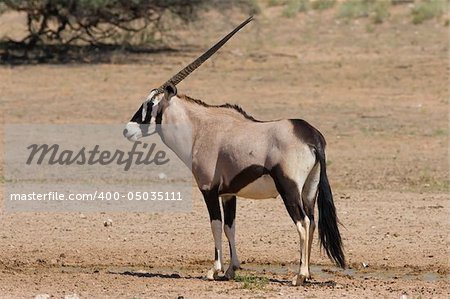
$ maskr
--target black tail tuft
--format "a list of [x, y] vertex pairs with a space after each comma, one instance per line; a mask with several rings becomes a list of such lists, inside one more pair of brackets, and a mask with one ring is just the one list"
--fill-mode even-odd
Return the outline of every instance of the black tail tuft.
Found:
[[346, 266], [345, 257], [343, 251], [343, 245], [338, 226], [338, 221], [337, 217], [331, 189], [328, 180], [326, 170], [326, 162], [324, 148], [321, 146], [316, 149], [316, 155], [320, 164], [320, 177], [318, 193], [318, 207], [319, 215], [318, 226], [320, 242], [327, 254], [329, 258], [333, 260], [340, 267], [345, 268]]

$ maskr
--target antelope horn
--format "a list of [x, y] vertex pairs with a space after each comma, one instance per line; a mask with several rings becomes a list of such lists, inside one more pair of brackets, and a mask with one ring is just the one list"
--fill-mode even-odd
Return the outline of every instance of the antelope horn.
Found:
[[186, 77], [196, 69], [204, 62], [209, 58], [217, 51], [236, 33], [253, 19], [253, 16], [251, 16], [243, 22], [232, 31], [199, 57], [180, 71], [157, 89], [158, 93], [164, 92], [164, 88], [171, 84], [176, 85], [186, 78]]

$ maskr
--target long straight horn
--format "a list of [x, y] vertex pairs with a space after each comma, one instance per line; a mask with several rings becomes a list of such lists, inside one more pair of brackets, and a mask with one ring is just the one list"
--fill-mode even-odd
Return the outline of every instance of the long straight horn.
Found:
[[171, 84], [176, 85], [184, 79], [197, 68], [217, 51], [236, 33], [253, 19], [253, 16], [251, 16], [243, 22], [232, 31], [213, 46], [199, 57], [179, 72], [170, 79], [168, 81], [158, 88], [158, 92], [163, 92], [165, 87]]

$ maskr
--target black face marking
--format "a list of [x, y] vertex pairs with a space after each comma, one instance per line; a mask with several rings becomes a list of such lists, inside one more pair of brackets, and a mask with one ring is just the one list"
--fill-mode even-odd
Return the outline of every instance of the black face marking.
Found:
[[227, 186], [223, 186], [219, 193], [224, 194], [230, 193], [233, 194], [237, 193], [246, 186], [253, 182], [262, 176], [269, 173], [268, 169], [263, 166], [259, 165], [252, 165], [244, 169], [233, 178]]
[[162, 116], [163, 114], [161, 109], [157, 114], [156, 119], [155, 121], [157, 125], [160, 125], [162, 122]]
[[158, 109], [155, 121], [157, 125], [160, 125], [162, 122], [163, 113], [168, 105], [169, 104], [167, 100], [163, 99], [158, 104]]
[[[151, 101], [147, 103], [147, 108], [146, 115], [144, 121], [142, 121], [143, 103], [140, 107], [136, 112], [130, 121], [130, 122], [134, 122], [140, 125], [140, 128], [144, 137], [146, 135], [148, 134], [149, 126], [151, 120], [152, 110], [154, 105]], [[162, 109], [159, 109], [159, 111], [156, 118], [156, 124], [161, 124], [162, 118]]]
[[[146, 118], [142, 122], [142, 117], [143, 103], [138, 110], [137, 110], [133, 116], [130, 121], [136, 123], [140, 125], [140, 128], [143, 135], [144, 136], [148, 134], [148, 124], [150, 123], [151, 113], [146, 113]], [[127, 137], [128, 131], [125, 127], [123, 134], [126, 138]], [[152, 106], [151, 102], [150, 104], [149, 102], [148, 107], [151, 111]]]
[[150, 123], [151, 113], [153, 107], [153, 103], [151, 102], [150, 101], [147, 105], [147, 113], [145, 118], [143, 122], [142, 119], [142, 117], [143, 103], [131, 119], [130, 122], [135, 122], [139, 124], [148, 124]]

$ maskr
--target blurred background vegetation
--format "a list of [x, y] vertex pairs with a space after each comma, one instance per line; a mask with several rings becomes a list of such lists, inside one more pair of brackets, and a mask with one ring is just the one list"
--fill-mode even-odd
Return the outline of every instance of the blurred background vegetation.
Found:
[[[448, 13], [450, 0], [268, 0], [268, 6], [284, 6], [283, 15], [287, 17], [293, 17], [302, 12], [307, 12], [311, 10], [323, 11], [328, 9], [335, 8], [336, 12], [336, 17], [342, 19], [370, 18], [375, 23], [382, 23], [389, 18], [391, 9], [396, 6], [401, 5], [408, 5], [410, 17], [412, 23], [419, 24], [427, 20], [440, 17]], [[448, 17], [443, 24], [448, 26]]]
[[26, 44], [31, 47], [40, 44], [89, 44], [93, 45], [112, 44], [120, 45], [125, 44], [135, 44], [150, 43], [154, 41], [155, 37], [164, 33], [164, 20], [168, 18], [176, 19], [186, 22], [192, 21], [196, 16], [198, 11], [214, 7], [219, 9], [234, 7], [238, 7], [250, 13], [255, 13], [256, 6], [251, 1], [245, 0], [218, 1], [202, 0], [59, 0], [33, 0], [29, 1], [17, 0], [0, 0], [1, 11], [15, 10], [26, 14], [28, 35], [19, 42]]
[[449, 0], [229, 0], [225, 1], [215, 0], [32, 0], [28, 1], [18, 0], [0, 0], [0, 14], [15, 11], [26, 15], [26, 36], [18, 40], [6, 36], [0, 37], [0, 56], [2, 61], [30, 60], [41, 62], [51, 59], [64, 57], [69, 51], [78, 52], [82, 55], [88, 50], [113, 50], [140, 51], [146, 52], [154, 51], [157, 46], [161, 50], [171, 50], [164, 47], [166, 38], [171, 35], [171, 29], [175, 24], [191, 22], [196, 19], [201, 11], [214, 9], [220, 13], [231, 10], [246, 14], [257, 14], [267, 7], [280, 7], [281, 15], [287, 18], [296, 17], [300, 14], [332, 12], [335, 18], [344, 22], [364, 18], [375, 24], [381, 24], [389, 21], [392, 9], [401, 6], [407, 7], [408, 17], [411, 23], [418, 25], [430, 19], [439, 19], [445, 27], [449, 25]]
[[63, 58], [67, 52], [78, 52], [82, 55], [93, 50], [115, 50], [119, 49], [133, 51], [149, 52], [155, 50], [155, 45], [164, 45], [164, 37], [169, 36], [171, 26], [177, 22], [188, 23], [195, 19], [200, 11], [211, 9], [222, 11], [233, 8], [237, 8], [248, 14], [254, 14], [258, 12], [258, 8], [253, 1], [247, 0], [212, 1], [208, 0], [32, 0], [28, 1], [18, 0], [0, 0], [0, 14], [15, 11], [26, 15], [26, 36], [19, 40], [14, 40], [8, 37], [3, 37], [0, 45], [2, 61], [21, 60], [45, 61], [56, 57]]

